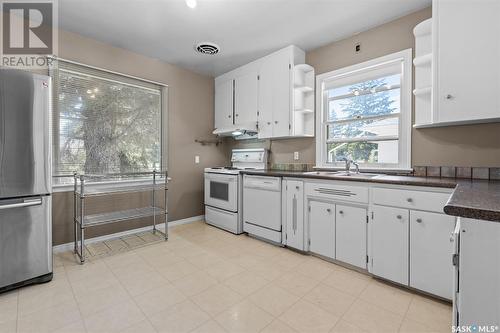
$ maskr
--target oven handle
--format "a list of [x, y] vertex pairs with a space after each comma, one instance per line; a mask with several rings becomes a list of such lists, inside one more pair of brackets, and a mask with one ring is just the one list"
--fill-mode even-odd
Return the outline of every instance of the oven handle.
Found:
[[207, 174], [206, 176], [205, 174], [205, 179], [209, 180], [220, 181], [235, 182], [237, 179], [237, 177], [231, 176], [217, 175], [211, 174]]

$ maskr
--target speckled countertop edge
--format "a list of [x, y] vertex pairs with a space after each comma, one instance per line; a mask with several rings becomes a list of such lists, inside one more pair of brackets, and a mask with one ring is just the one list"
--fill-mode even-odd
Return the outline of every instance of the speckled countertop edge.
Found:
[[243, 174], [253, 175], [315, 179], [357, 182], [364, 182], [386, 184], [417, 186], [449, 188], [454, 189], [447, 203], [444, 208], [444, 212], [449, 215], [489, 221], [500, 222], [500, 181], [474, 180], [447, 178], [419, 177], [409, 176], [388, 175], [382, 174], [372, 178], [349, 178], [340, 176], [316, 174], [312, 172], [267, 170], [243, 170]]

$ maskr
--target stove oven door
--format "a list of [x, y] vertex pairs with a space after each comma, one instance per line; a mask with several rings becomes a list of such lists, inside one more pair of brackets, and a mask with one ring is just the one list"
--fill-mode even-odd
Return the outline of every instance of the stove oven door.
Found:
[[206, 172], [205, 175], [205, 205], [211, 206], [217, 208], [227, 210], [233, 212], [237, 212], [238, 202], [238, 174], [222, 174]]

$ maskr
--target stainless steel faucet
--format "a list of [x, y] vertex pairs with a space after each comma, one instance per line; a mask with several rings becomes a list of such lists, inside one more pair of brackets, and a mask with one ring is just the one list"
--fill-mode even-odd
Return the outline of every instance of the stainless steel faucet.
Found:
[[342, 157], [340, 160], [345, 162], [346, 166], [345, 167], [346, 173], [349, 173], [350, 171], [351, 164], [353, 164], [354, 165], [356, 169], [355, 172], [358, 173], [359, 173], [359, 164], [353, 160], [352, 159], [351, 157]]
[[351, 159], [351, 163], [355, 166], [355, 173], [358, 174], [359, 174], [359, 164], [356, 162], [352, 160]]

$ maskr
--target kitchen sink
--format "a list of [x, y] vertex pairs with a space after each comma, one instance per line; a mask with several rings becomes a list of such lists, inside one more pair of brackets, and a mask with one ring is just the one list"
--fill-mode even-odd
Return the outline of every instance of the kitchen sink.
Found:
[[312, 172], [305, 172], [304, 174], [309, 175], [330, 176], [335, 177], [339, 177], [360, 178], [365, 178], [367, 179], [374, 178], [382, 175], [381, 174], [367, 173], [360, 173], [341, 171], [314, 171]]

